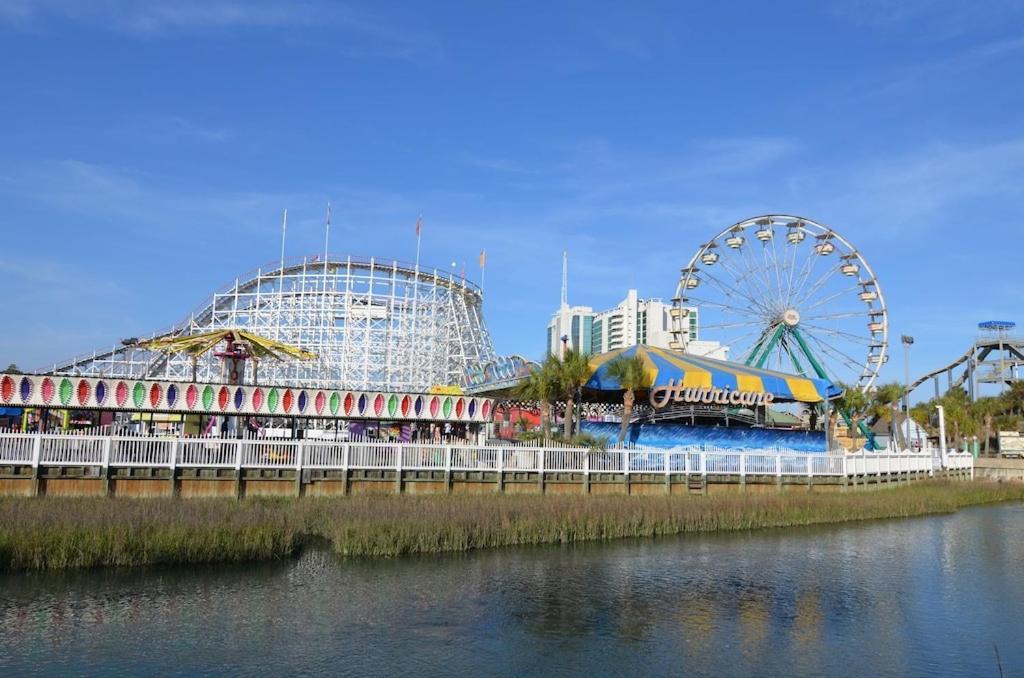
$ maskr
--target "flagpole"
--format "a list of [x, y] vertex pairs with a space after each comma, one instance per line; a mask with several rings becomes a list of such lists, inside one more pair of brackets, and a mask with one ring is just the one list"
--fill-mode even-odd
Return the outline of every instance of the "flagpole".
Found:
[[281, 248], [280, 263], [281, 274], [283, 278], [285, 255], [285, 248], [287, 225], [287, 209], [285, 209], [283, 213]]
[[[281, 247], [280, 266], [278, 290], [279, 295], [283, 293], [284, 270], [285, 264], [285, 249], [287, 226], [287, 207], [283, 213]], [[277, 322], [275, 330], [275, 339], [280, 340], [281, 334], [282, 313], [279, 311], [277, 314]]]
[[422, 214], [420, 214], [417, 219], [416, 226], [416, 247], [415, 270], [418, 274], [419, 269], [420, 259], [421, 233], [422, 229]]
[[323, 289], [320, 296], [321, 302], [321, 331], [320, 340], [322, 346], [326, 338], [328, 318], [329, 314], [327, 289], [328, 281], [328, 265], [329, 239], [331, 220], [331, 205], [329, 201], [327, 202], [325, 232], [325, 242], [323, 264]]
[[483, 296], [484, 291], [485, 275], [485, 271], [486, 255], [485, 250], [481, 250], [480, 257], [481, 279], [480, 285], [481, 299]]
[[326, 217], [325, 243], [324, 254], [324, 259], [325, 273], [326, 271], [326, 265], [328, 258], [328, 253], [329, 239], [331, 220], [331, 205], [329, 201], [327, 204]]

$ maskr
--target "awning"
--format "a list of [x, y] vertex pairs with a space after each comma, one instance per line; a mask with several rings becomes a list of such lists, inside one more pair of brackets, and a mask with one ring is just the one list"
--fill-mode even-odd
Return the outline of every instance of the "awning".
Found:
[[645, 364], [652, 387], [675, 385], [685, 388], [712, 388], [755, 393], [769, 393], [778, 401], [818, 402], [840, 396], [843, 390], [824, 379], [801, 377], [726, 361], [692, 355], [650, 346], [640, 345], [617, 350], [595, 356], [590, 363], [594, 373], [584, 387], [591, 390], [608, 391], [622, 390], [619, 382], [608, 374], [607, 367], [617, 358], [639, 355]]

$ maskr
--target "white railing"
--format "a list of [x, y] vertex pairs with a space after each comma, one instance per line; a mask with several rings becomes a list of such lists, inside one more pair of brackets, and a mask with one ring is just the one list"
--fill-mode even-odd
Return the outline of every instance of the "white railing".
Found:
[[708, 446], [693, 446], [668, 449], [642, 448], [616, 448], [601, 450], [578, 447], [533, 447], [516, 444], [486, 445], [348, 441], [200, 437], [190, 438], [143, 436], [40, 434], [0, 432], [0, 464], [50, 466], [248, 468], [485, 471], [510, 471], [648, 474], [685, 474], [707, 476], [793, 476], [830, 477], [889, 476], [912, 473], [930, 473], [937, 469], [973, 470], [974, 460], [970, 454], [948, 452], [943, 458], [932, 454], [887, 451], [850, 454], [840, 452], [811, 454], [778, 448], [738, 451]]

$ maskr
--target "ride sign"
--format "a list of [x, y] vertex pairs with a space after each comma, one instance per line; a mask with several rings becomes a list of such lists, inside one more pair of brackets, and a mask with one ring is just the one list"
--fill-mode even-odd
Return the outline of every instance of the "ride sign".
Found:
[[651, 387], [648, 400], [653, 408], [660, 409], [671, 403], [693, 403], [727, 405], [758, 406], [771, 404], [774, 400], [774, 394], [767, 392], [759, 392], [735, 390], [711, 387], [684, 387], [682, 383], [677, 384], [674, 379], [670, 379], [666, 386]]

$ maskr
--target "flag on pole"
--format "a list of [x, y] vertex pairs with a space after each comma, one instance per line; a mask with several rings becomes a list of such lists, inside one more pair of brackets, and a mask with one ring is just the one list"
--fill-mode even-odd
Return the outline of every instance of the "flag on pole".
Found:
[[479, 265], [482, 270], [485, 266], [486, 256], [485, 250], [481, 250], [480, 252], [479, 259]]
[[419, 215], [416, 221], [415, 228], [415, 232], [417, 237], [421, 236], [422, 226], [422, 215]]

